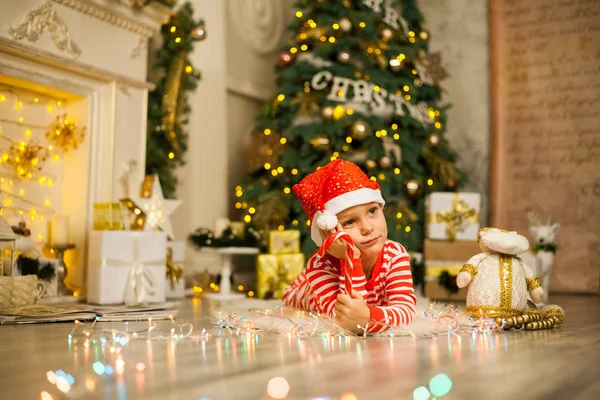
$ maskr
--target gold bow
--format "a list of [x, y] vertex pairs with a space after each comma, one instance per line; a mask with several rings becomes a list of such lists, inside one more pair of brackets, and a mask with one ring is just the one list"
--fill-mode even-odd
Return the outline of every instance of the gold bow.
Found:
[[429, 214], [428, 219], [430, 223], [446, 223], [446, 234], [450, 240], [455, 240], [457, 233], [462, 232], [468, 223], [478, 221], [479, 216], [477, 211], [459, 198], [459, 194], [455, 193], [453, 197], [452, 207], [450, 211], [446, 212], [443, 211]]
[[178, 283], [179, 279], [183, 277], [183, 268], [173, 262], [173, 249], [169, 247], [167, 250], [167, 260], [166, 264], [167, 272], [167, 277], [171, 282], [172, 286], [175, 287]]

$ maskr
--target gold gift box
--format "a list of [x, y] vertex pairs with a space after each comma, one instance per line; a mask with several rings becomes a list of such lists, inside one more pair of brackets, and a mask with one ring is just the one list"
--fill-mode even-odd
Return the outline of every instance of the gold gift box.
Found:
[[430, 277], [439, 277], [443, 271], [447, 271], [450, 274], [456, 276], [460, 271], [463, 266], [463, 264], [429, 263], [426, 260], [425, 276]]
[[112, 203], [93, 203], [94, 219], [94, 230], [120, 230], [124, 229], [124, 225], [122, 204], [117, 202]]
[[300, 252], [300, 231], [296, 230], [286, 230], [282, 231], [269, 231], [269, 254], [291, 254]]
[[290, 285], [303, 270], [305, 259], [304, 254], [300, 253], [294, 254], [260, 254], [257, 258], [257, 297], [263, 299], [269, 294], [274, 298], [282, 298], [285, 288]]

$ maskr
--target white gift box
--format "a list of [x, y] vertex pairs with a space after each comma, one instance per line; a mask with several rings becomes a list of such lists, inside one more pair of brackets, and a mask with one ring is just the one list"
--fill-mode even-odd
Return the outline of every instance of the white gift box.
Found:
[[430, 239], [441, 240], [461, 240], [476, 241], [480, 225], [480, 193], [436, 192], [427, 196], [426, 201], [426, 237]]
[[[185, 280], [182, 276], [174, 287], [170, 279], [166, 278], [165, 290], [167, 299], [179, 299], [185, 297]], [[172, 259], [173, 263], [177, 264], [182, 267], [185, 260], [186, 241], [167, 241], [167, 247], [172, 249], [173, 253]]]
[[144, 303], [165, 302], [165, 292], [166, 260], [167, 238], [165, 232], [125, 231], [92, 231], [90, 234], [88, 260], [88, 303], [101, 304], [122, 304], [135, 305]]

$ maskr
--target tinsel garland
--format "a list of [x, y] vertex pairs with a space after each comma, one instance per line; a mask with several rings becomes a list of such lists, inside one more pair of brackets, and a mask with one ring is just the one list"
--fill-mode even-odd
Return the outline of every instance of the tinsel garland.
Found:
[[161, 29], [162, 47], [156, 51], [154, 69], [161, 71], [165, 74], [157, 83], [155, 90], [149, 94], [148, 103], [148, 121], [146, 171], [146, 175], [158, 174], [165, 198], [174, 198], [178, 181], [175, 174], [175, 169], [185, 163], [184, 156], [187, 150], [188, 134], [185, 129], [190, 108], [188, 102], [188, 95], [194, 91], [202, 75], [193, 66], [189, 57], [194, 48], [195, 42], [203, 40], [206, 36], [203, 20], [194, 20], [193, 16], [194, 10], [190, 3], [186, 2], [172, 16], [168, 23], [164, 24]]

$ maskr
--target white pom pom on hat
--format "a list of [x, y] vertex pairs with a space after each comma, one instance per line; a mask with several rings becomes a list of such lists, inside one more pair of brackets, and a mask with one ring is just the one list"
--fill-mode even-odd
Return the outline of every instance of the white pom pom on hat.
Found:
[[338, 219], [336, 215], [326, 210], [322, 214], [317, 217], [316, 218], [317, 226], [322, 230], [328, 231], [335, 228], [338, 223]]

